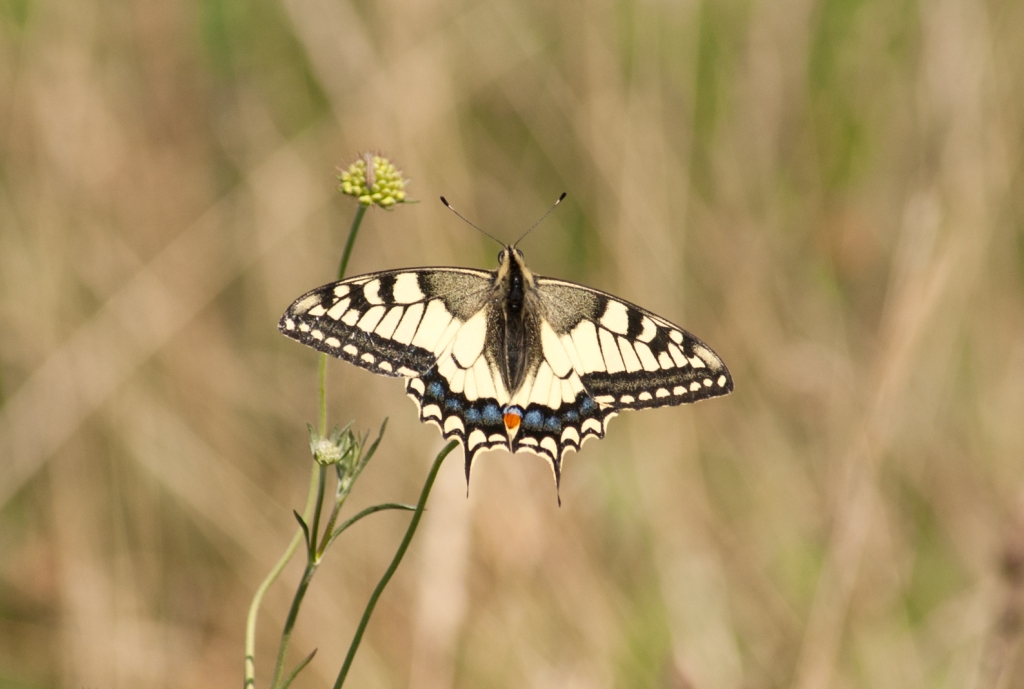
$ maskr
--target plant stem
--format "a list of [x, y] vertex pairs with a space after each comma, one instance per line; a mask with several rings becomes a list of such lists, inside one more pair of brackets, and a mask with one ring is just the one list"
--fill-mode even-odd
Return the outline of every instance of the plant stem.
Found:
[[326, 393], [327, 355], [321, 352], [318, 357], [318, 431], [321, 438], [327, 437], [327, 416]]
[[368, 207], [368, 205], [360, 203], [352, 222], [349, 234], [338, 269], [337, 280], [343, 280], [347, 267], [361, 223]]
[[290, 639], [300, 607], [307, 589], [318, 567], [318, 563], [311, 560], [307, 565], [293, 599], [282, 635], [281, 642], [279, 646], [277, 662], [271, 685], [271, 689], [278, 687], [284, 674], [285, 662]]
[[[353, 218], [348, 236], [339, 265], [337, 280], [343, 280], [353, 250], [355, 241], [368, 206], [360, 203]], [[327, 430], [326, 387], [327, 361], [327, 355], [322, 353], [318, 356], [318, 385], [319, 419], [319, 432], [322, 437], [326, 436]]]
[[[298, 529], [281, 557], [261, 583], [253, 597], [247, 616], [245, 646], [245, 689], [253, 689], [255, 685], [255, 646], [257, 619], [259, 609], [264, 596], [271, 585], [281, 573], [300, 543], [303, 539], [303, 529]], [[313, 511], [319, 483], [317, 472], [311, 472], [309, 491], [303, 514], [304, 520], [308, 521]], [[315, 467], [319, 465], [314, 461]]]
[[325, 467], [318, 463], [318, 467], [319, 483], [312, 524], [306, 524], [310, 529], [308, 547], [309, 561], [318, 560], [321, 553], [317, 552], [316, 547], [318, 536], [318, 530], [321, 519], [327, 473]]
[[355, 633], [346, 657], [333, 689], [340, 689], [347, 675], [377, 601], [400, 564], [417, 528], [429, 494], [437, 474], [443, 461], [458, 444], [454, 439], [446, 445], [438, 455], [433, 464], [425, 482], [414, 514], [410, 522], [405, 535], [391, 563], [372, 594], [368, 602], [364, 613]]
[[[381, 426], [377, 437], [369, 449], [363, 452], [347, 480], [343, 480], [340, 470], [338, 472], [338, 489], [335, 499], [335, 503], [322, 536], [319, 551], [322, 555], [340, 531], [334, 532], [334, 525], [339, 514], [341, 508], [355, 482], [378, 448], [388, 423], [387, 416]], [[365, 438], [360, 446], [365, 446]]]
[[321, 517], [327, 471], [323, 465], [316, 463], [317, 487], [312, 523], [306, 517], [307, 527], [309, 531], [307, 545], [307, 565], [294, 597], [290, 611], [283, 629], [273, 679], [271, 685], [271, 689], [278, 687], [284, 674], [287, 651], [292, 633], [303, 598], [310, 582], [320, 562], [320, 553], [316, 552], [317, 531]]
[[[257, 621], [259, 609], [266, 592], [283, 570], [303, 539], [303, 532], [300, 527], [296, 532], [284, 553], [260, 585], [255, 593], [247, 615], [245, 649], [245, 689], [255, 689], [255, 642]], [[320, 436], [325, 437], [327, 433], [326, 381], [327, 367], [327, 354], [320, 354], [318, 364], [318, 422]], [[353, 219], [344, 251], [339, 265], [338, 280], [343, 279], [363, 217], [368, 206], [360, 204]], [[315, 505], [320, 503], [316, 499], [317, 487], [320, 483], [318, 471], [311, 472], [310, 485], [303, 517], [304, 521], [308, 524]], [[275, 676], [274, 686], [280, 678]]]

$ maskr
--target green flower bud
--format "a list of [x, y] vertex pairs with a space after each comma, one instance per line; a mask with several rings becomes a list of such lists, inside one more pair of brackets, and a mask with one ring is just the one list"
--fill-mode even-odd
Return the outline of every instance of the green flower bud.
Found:
[[311, 426], [308, 426], [310, 437], [310, 448], [315, 460], [322, 465], [343, 464], [351, 464], [353, 450], [358, 449], [358, 445], [348, 427], [340, 430], [336, 428], [328, 437], [321, 437]]
[[410, 202], [406, 197], [405, 186], [408, 181], [402, 178], [402, 173], [387, 158], [369, 153], [364, 153], [360, 158], [352, 163], [337, 176], [340, 182], [339, 191], [356, 198], [364, 205], [377, 205], [387, 210], [397, 204]]
[[327, 439], [320, 439], [312, 449], [314, 457], [318, 463], [326, 465], [334, 464], [340, 461], [343, 457], [343, 453], [341, 448]]

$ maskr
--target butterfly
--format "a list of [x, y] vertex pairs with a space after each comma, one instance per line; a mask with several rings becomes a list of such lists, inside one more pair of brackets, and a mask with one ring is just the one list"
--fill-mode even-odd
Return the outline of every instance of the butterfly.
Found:
[[485, 450], [531, 451], [549, 461], [558, 489], [565, 452], [578, 451], [586, 438], [603, 438], [610, 420], [622, 410], [678, 405], [729, 394], [734, 382], [722, 359], [696, 337], [667, 320], [615, 296], [580, 284], [534, 275], [515, 243], [500, 250], [497, 270], [489, 271], [455, 267], [424, 267], [370, 273], [321, 286], [299, 297], [282, 316], [278, 327], [287, 337], [380, 375], [405, 378], [407, 393], [417, 405], [421, 421], [436, 424], [446, 439], [457, 438], [464, 446], [467, 485], [475, 458]]

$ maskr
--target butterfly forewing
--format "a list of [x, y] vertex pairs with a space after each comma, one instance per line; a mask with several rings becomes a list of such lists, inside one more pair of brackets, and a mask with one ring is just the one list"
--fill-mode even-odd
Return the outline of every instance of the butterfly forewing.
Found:
[[380, 374], [392, 376], [416, 377], [432, 367], [454, 333], [480, 306], [481, 291], [489, 288], [491, 273], [462, 269], [432, 269], [391, 271], [361, 276], [322, 286], [302, 296], [292, 304], [281, 319], [279, 329], [288, 336], [314, 348]]
[[730, 393], [733, 388], [732, 378], [722, 360], [706, 345], [687, 331], [640, 307], [603, 292], [565, 281], [539, 278], [537, 292], [555, 336], [545, 340], [545, 355], [549, 360], [560, 358], [563, 351], [585, 388], [601, 406], [613, 409], [636, 409], [683, 404]]

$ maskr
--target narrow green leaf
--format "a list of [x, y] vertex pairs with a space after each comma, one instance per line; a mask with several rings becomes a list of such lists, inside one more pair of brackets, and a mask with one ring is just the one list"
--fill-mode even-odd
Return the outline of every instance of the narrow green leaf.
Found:
[[280, 686], [280, 689], [286, 689], [300, 672], [306, 667], [313, 658], [317, 652], [315, 648], [304, 660], [300, 662], [296, 668], [292, 671]]
[[330, 538], [327, 543], [327, 547], [345, 530], [361, 519], [376, 512], [386, 510], [400, 510], [415, 511], [416, 506], [398, 503], [383, 503], [366, 508], [344, 522], [332, 533]]
[[302, 517], [297, 511], [293, 510], [293, 513], [303, 532], [305, 541], [307, 545], [307, 549], [309, 547], [310, 537], [309, 530], [308, 526], [305, 521]]

